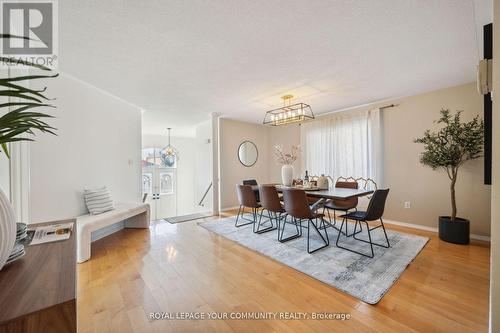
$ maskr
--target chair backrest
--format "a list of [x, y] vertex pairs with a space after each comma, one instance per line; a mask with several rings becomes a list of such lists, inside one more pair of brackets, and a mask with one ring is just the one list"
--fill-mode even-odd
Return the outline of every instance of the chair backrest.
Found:
[[283, 188], [283, 195], [285, 210], [287, 214], [296, 218], [305, 219], [312, 218], [313, 215], [310, 208], [305, 191], [300, 189], [287, 188]]
[[258, 185], [257, 181], [254, 179], [251, 179], [247, 180], [243, 180], [243, 185]]
[[276, 187], [273, 185], [260, 185], [259, 188], [260, 203], [262, 207], [272, 212], [282, 212], [283, 208], [280, 201]]
[[[356, 207], [358, 204], [358, 197], [354, 197], [349, 199], [341, 200], [334, 200], [334, 201], [337, 206], [346, 207]], [[358, 182], [354, 181], [337, 181], [335, 185], [336, 188], [342, 188], [357, 189], [360, 187], [359, 186]]]
[[337, 181], [335, 185], [336, 188], [345, 188], [358, 189], [359, 187], [358, 183], [354, 181]]
[[252, 186], [248, 185], [243, 185], [237, 184], [236, 187], [239, 204], [246, 207], [259, 207], [254, 190], [253, 191]]
[[366, 220], [371, 221], [380, 219], [383, 215], [385, 204], [389, 191], [389, 189], [380, 189], [375, 191], [369, 203], [366, 213]]

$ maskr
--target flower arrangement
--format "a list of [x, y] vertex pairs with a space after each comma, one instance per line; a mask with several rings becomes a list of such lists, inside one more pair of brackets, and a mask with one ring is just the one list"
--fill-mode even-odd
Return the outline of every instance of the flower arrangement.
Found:
[[297, 159], [300, 153], [300, 146], [298, 145], [293, 145], [290, 153], [285, 153], [283, 150], [283, 146], [281, 145], [277, 145], [274, 147], [275, 151], [275, 155], [277, 159], [277, 162], [281, 164], [282, 165], [292, 165]]

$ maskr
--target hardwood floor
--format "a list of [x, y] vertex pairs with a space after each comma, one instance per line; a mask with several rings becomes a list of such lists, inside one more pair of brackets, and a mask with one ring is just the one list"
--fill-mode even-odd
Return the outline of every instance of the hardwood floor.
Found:
[[[93, 332], [364, 332], [488, 332], [489, 244], [475, 241], [468, 247], [441, 242], [434, 233], [386, 225], [391, 229], [428, 236], [431, 240], [377, 305], [369, 305], [301, 273], [197, 226], [198, 220], [171, 225], [165, 222], [155, 222], [150, 229], [125, 229], [92, 244], [92, 260], [78, 265], [78, 328], [80, 333]], [[351, 314], [349, 320], [166, 320], [149, 320], [148, 315], [152, 312], [233, 312], [341, 312]]]

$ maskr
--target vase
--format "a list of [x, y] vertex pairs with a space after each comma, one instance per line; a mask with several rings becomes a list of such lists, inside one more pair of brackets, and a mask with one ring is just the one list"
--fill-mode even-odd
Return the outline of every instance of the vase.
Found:
[[284, 164], [286, 165], [283, 165], [281, 170], [282, 180], [282, 184], [285, 186], [291, 186], [293, 181], [293, 166], [288, 164]]
[[16, 238], [16, 226], [15, 215], [14, 210], [10, 202], [6, 196], [0, 188], [0, 270], [1, 270], [13, 250]]

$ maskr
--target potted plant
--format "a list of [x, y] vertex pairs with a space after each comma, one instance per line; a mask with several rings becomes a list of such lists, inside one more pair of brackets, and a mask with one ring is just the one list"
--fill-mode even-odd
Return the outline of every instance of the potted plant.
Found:
[[[56, 77], [59, 74], [39, 75], [30, 75], [23, 76], [0, 78], [0, 98], [5, 98], [9, 101], [0, 103], [0, 154], [0, 158], [10, 158], [9, 147], [9, 143], [21, 141], [33, 141], [32, 137], [36, 131], [47, 133], [54, 134], [55, 129], [44, 121], [44, 119], [53, 117], [45, 113], [37, 112], [32, 110], [39, 107], [53, 107], [50, 103], [50, 99], [44, 95], [46, 88], [40, 90], [28, 88], [26, 83], [33, 80]], [[16, 224], [13, 207], [0, 187], [0, 270], [10, 255], [14, 245], [16, 233]], [[52, 71], [48, 68], [31, 62], [9, 57], [0, 56], [0, 63], [5, 66], [23, 65], [29, 68], [40, 70], [45, 72]], [[0, 34], [0, 39], [5, 38], [12, 38], [29, 39], [29, 38], [4, 34]]]
[[426, 131], [423, 137], [414, 140], [415, 143], [420, 143], [424, 145], [424, 150], [421, 154], [420, 159], [421, 163], [435, 170], [440, 169], [445, 170], [450, 180], [451, 216], [439, 216], [439, 238], [445, 241], [458, 244], [469, 244], [470, 224], [469, 220], [463, 218], [457, 217], [457, 209], [455, 188], [458, 176], [458, 171], [463, 164], [470, 160], [479, 158], [483, 150], [484, 130], [484, 121], [477, 116], [468, 122], [461, 122], [461, 111], [451, 114], [448, 109], [440, 110], [441, 116], [435, 123], [444, 125], [441, 129], [436, 132]]

